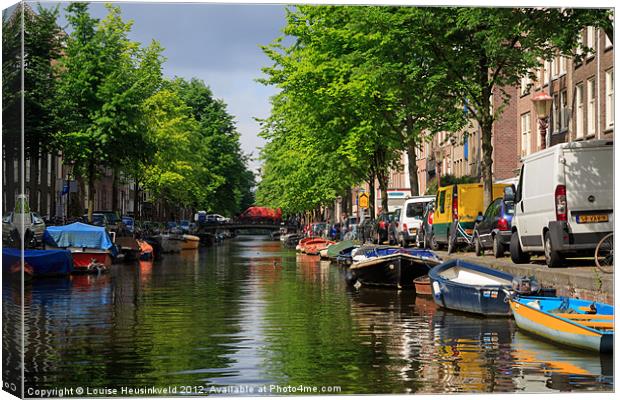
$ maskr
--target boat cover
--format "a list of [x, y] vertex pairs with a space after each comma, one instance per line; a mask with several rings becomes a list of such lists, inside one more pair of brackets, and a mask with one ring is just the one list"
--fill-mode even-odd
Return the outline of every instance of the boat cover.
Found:
[[[71, 273], [73, 269], [73, 263], [70, 250], [24, 250], [24, 260], [27, 265], [31, 267], [33, 276], [45, 276], [66, 275]], [[13, 266], [20, 263], [21, 253], [20, 249], [10, 248], [2, 248], [2, 263], [4, 272], [10, 272]]]
[[112, 241], [108, 233], [104, 227], [99, 227], [78, 222], [62, 226], [51, 226], [46, 228], [44, 235], [44, 242], [49, 245], [62, 248], [70, 247], [95, 248], [105, 250], [111, 249], [113, 245]]
[[332, 245], [327, 248], [327, 256], [331, 257], [335, 257], [343, 251], [348, 249], [352, 249], [360, 244], [351, 240], [346, 240]]

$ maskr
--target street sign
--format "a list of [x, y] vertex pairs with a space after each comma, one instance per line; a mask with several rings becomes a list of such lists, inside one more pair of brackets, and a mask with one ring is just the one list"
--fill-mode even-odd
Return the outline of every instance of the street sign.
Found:
[[369, 198], [367, 194], [366, 193], [362, 193], [359, 197], [359, 206], [363, 208], [368, 208], [369, 204]]

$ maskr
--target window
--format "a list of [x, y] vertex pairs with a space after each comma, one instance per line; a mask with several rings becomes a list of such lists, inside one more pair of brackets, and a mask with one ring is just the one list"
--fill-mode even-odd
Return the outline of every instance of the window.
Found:
[[528, 155], [530, 153], [531, 143], [530, 145], [531, 135], [531, 113], [529, 112], [521, 115], [521, 157]]
[[613, 47], [613, 45], [609, 38], [607, 34], [605, 32], [605, 49], [609, 49], [609, 48]]
[[542, 84], [543, 86], [547, 84], [548, 84], [550, 76], [550, 68], [551, 66], [549, 61], [545, 61], [544, 63], [543, 80]]
[[439, 199], [439, 212], [443, 214], [445, 211], [445, 203], [446, 191], [444, 190], [440, 192]]
[[585, 36], [583, 31], [581, 31], [579, 35], [578, 45], [576, 50], [576, 54], [580, 56], [583, 52], [582, 46], [586, 45], [585, 40]]
[[553, 96], [552, 111], [552, 132], [555, 133], [559, 132], [560, 128], [559, 104], [559, 96], [560, 95], [556, 94]]
[[614, 108], [615, 104], [614, 93], [614, 73], [613, 68], [605, 72], [605, 128], [609, 129], [613, 128], [614, 124]]
[[561, 75], [566, 74], [567, 66], [567, 61], [565, 57], [561, 56], [559, 56], [559, 74]]
[[520, 91], [521, 96], [528, 94], [530, 90], [531, 80], [529, 74], [528, 74], [521, 78], [521, 93]]
[[13, 175], [14, 181], [14, 183], [18, 183], [19, 179], [19, 166], [18, 159], [16, 158], [14, 159], [13, 160], [13, 169], [14, 177]]
[[590, 135], [595, 133], [595, 100], [596, 96], [595, 89], [595, 83], [594, 78], [590, 78], [587, 82], [587, 134]]
[[38, 190], [36, 196], [37, 194], [36, 201], [37, 206], [36, 211], [39, 212], [41, 211], [41, 192], [42, 191]]
[[40, 155], [37, 160], [37, 174], [36, 172], [37, 178], [37, 184], [40, 185], [41, 183], [42, 164], [42, 156]]
[[568, 118], [569, 114], [568, 111], [567, 96], [567, 92], [568, 91], [564, 90], [560, 92], [560, 131], [565, 131], [568, 127]]
[[586, 45], [592, 50], [588, 51], [587, 57], [589, 58], [593, 56], [594, 55], [593, 51], [595, 47], [595, 37], [596, 31], [594, 27], [590, 26], [588, 27], [587, 28], [587, 41]]
[[25, 161], [25, 181], [26, 183], [30, 182], [30, 167], [31, 165], [30, 160], [28, 157]]
[[553, 77], [555, 78], [559, 76], [560, 74], [560, 56], [556, 56], [553, 60], [552, 62], [553, 64]]
[[576, 118], [575, 122], [576, 126], [575, 128], [576, 138], [582, 138], [584, 135], [584, 103], [583, 105], [584, 97], [584, 90], [583, 83], [576, 84], [575, 97]]

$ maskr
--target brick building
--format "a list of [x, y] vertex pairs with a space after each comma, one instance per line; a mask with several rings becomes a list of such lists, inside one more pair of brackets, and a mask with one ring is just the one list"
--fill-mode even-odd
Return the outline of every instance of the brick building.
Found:
[[614, 108], [615, 104], [614, 93], [613, 46], [603, 31], [590, 27], [582, 31], [582, 42], [589, 47], [595, 49], [594, 53], [587, 54], [581, 62], [576, 62], [570, 58], [558, 56], [552, 60], [541, 63], [542, 67], [533, 72], [537, 79], [532, 81], [527, 76], [522, 79], [517, 107], [519, 116], [518, 125], [518, 143], [519, 155], [523, 157], [542, 148], [542, 140], [536, 115], [531, 99], [533, 95], [544, 91], [553, 98], [546, 138], [545, 139], [548, 146], [570, 141], [593, 139], [613, 139], [614, 127]]

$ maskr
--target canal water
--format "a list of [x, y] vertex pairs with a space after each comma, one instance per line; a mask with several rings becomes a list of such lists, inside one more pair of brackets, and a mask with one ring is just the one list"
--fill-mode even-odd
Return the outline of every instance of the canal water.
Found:
[[[286, 394], [293, 393], [402, 393], [594, 391], [613, 391], [613, 358], [562, 348], [519, 332], [511, 318], [480, 318], [438, 309], [430, 298], [416, 297], [412, 292], [346, 287], [342, 268], [311, 256], [300, 255], [263, 236], [241, 236], [217, 246], [164, 257], [163, 261], [114, 265], [110, 274], [99, 276], [75, 276], [65, 280], [39, 280], [27, 285], [24, 301], [26, 313], [26, 389], [82, 388], [92, 394], [128, 394], [127, 389], [170, 388], [178, 393]], [[11, 329], [9, 312], [18, 311], [20, 299], [15, 286], [5, 280], [3, 287], [4, 333], [3, 360], [17, 360], [18, 336]]]

